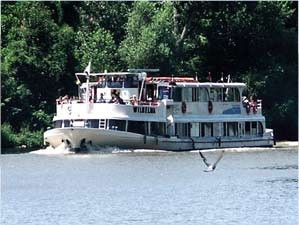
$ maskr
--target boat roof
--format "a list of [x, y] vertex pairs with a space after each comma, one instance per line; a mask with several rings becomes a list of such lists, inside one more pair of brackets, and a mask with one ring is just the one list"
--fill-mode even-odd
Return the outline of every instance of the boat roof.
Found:
[[[145, 80], [147, 84], [151, 83], [160, 84], [170, 85], [180, 87], [196, 87], [217, 88], [246, 88], [246, 83], [234, 82], [227, 83], [223, 82], [200, 82], [196, 80], [193, 76], [182, 76], [178, 77], [168, 76], [158, 77], [160, 76], [154, 76], [148, 77], [146, 73], [144, 72], [140, 72], [144, 70], [131, 70], [128, 72], [115, 72], [93, 73], [89, 73], [89, 76], [127, 76], [141, 75]], [[76, 76], [87, 76], [87, 73], [75, 73]]]
[[[118, 75], [122, 76], [121, 75], [125, 76], [130, 75], [137, 75], [141, 73], [125, 72], [111, 72], [107, 73], [109, 72], [105, 73], [105, 72], [103, 73], [89, 73], [89, 76], [113, 76]], [[87, 76], [87, 74], [85, 73], [75, 73], [76, 76]]]
[[245, 88], [246, 86], [246, 84], [244, 83], [222, 83], [204, 82], [195, 82], [189, 83], [180, 82], [176, 83], [176, 86], [181, 87], [198, 87], [215, 88], [234, 88], [241, 87]]

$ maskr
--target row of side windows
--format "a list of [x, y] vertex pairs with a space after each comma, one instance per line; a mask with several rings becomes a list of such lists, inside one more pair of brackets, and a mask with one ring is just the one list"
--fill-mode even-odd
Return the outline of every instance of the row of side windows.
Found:
[[240, 93], [238, 89], [239, 88], [210, 88], [209, 90], [206, 88], [201, 87], [199, 88], [185, 88], [175, 87], [172, 91], [172, 97], [175, 102], [179, 102], [183, 101], [190, 102], [206, 102], [210, 100], [216, 102], [240, 102], [241, 98], [240, 97]]
[[[181, 137], [210, 137], [225, 136], [229, 137], [238, 136], [262, 136], [264, 132], [264, 128], [262, 122], [258, 122], [254, 121], [252, 122], [246, 121], [248, 122], [229, 122], [189, 123], [175, 123], [174, 130], [174, 135]], [[62, 120], [54, 121], [54, 128], [71, 127], [79, 127], [94, 128], [124, 131], [146, 135], [157, 136], [167, 135], [167, 132], [166, 123], [160, 122], [129, 121], [123, 120], [113, 120], [115, 119], [107, 120], [95, 120]]]
[[175, 135], [182, 137], [216, 137], [220, 136], [224, 137], [245, 136], [262, 136], [264, 132], [263, 124], [260, 122], [224, 122], [222, 123], [218, 122], [210, 123], [175, 123]]

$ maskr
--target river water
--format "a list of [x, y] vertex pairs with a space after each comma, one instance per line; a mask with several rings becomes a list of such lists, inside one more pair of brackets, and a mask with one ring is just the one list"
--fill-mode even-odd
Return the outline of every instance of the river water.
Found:
[[[197, 152], [190, 152], [172, 153], [168, 152], [120, 151], [110, 151], [103, 153], [75, 154], [67, 154], [63, 152], [51, 154], [45, 150], [22, 154], [6, 154], [1, 156], [1, 224], [30, 224], [34, 225], [59, 224], [65, 225], [78, 224], [185, 224], [211, 224], [215, 225], [222, 224], [251, 224], [271, 225], [275, 224], [292, 225], [298, 224], [298, 155], [297, 147], [286, 148], [248, 149], [235, 149], [227, 151], [214, 172], [204, 173], [205, 166]], [[216, 159], [220, 152], [206, 152], [205, 155], [210, 162]]]

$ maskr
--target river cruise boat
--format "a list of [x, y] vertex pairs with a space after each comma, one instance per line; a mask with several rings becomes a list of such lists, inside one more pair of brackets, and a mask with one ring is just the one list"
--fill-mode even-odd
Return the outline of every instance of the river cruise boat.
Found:
[[256, 147], [273, 146], [274, 142], [273, 129], [266, 129], [265, 118], [262, 114], [262, 101], [245, 100], [242, 95], [246, 85], [242, 83], [230, 82], [199, 82], [196, 78], [187, 76], [177, 77], [160, 77], [147, 75], [157, 70], [128, 70], [128, 72], [118, 72], [90, 73], [90, 64], [84, 73], [76, 73], [78, 88], [78, 96], [74, 97], [64, 96], [56, 100], [56, 113], [53, 120], [55, 126], [44, 133], [44, 144], [56, 148], [61, 145], [75, 152], [91, 149], [102, 149], [109, 146], [124, 149], [150, 149], [176, 151], [181, 151], [245, 147]]

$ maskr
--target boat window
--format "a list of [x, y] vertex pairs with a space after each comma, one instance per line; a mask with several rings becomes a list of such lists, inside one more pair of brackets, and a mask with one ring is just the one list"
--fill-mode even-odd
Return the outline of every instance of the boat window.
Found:
[[257, 122], [251, 122], [251, 125], [252, 135], [257, 135]]
[[192, 88], [182, 88], [182, 100], [187, 102], [191, 102], [192, 100]]
[[175, 135], [176, 135], [180, 137], [190, 137], [190, 127], [191, 129], [190, 123], [175, 123]]
[[173, 96], [172, 96], [174, 101], [177, 102], [181, 102], [182, 100], [182, 88], [178, 87], [174, 87], [173, 90]]
[[107, 84], [108, 88], [122, 88], [123, 78], [119, 76], [115, 76], [117, 77], [109, 77], [108, 80]]
[[245, 135], [250, 135], [250, 122], [245, 122]]
[[227, 125], [227, 130], [228, 128], [227, 132], [228, 136], [238, 136], [238, 123], [236, 122], [228, 122]]
[[210, 91], [210, 100], [216, 102], [221, 102], [222, 100], [222, 89], [218, 88], [211, 88]]
[[258, 122], [258, 136], [263, 136], [263, 131], [264, 133], [263, 129], [263, 125], [262, 122]]
[[213, 132], [214, 136], [221, 136], [222, 135], [221, 132], [221, 125], [223, 125], [219, 122], [215, 122], [214, 124], [213, 122], [213, 129], [214, 127]]
[[150, 125], [151, 135], [155, 136], [156, 135], [165, 135], [165, 123], [161, 122], [151, 122]]
[[225, 91], [225, 96], [224, 100], [230, 102], [239, 102], [240, 100], [240, 93], [238, 89], [239, 88], [226, 88]]
[[137, 88], [138, 86], [138, 77], [136, 76], [126, 76], [124, 79], [124, 87], [127, 88]]
[[156, 96], [156, 85], [151, 84], [147, 84], [146, 87], [146, 92], [147, 100], [150, 101], [155, 100]]
[[90, 128], [99, 128], [99, 120], [93, 119], [89, 120], [86, 120], [85, 123], [85, 127]]
[[200, 136], [200, 123], [194, 122], [192, 123], [190, 123], [190, 136], [192, 137], [196, 137]]
[[158, 88], [159, 98], [159, 100], [166, 99], [170, 99], [171, 93], [170, 94], [171, 90], [169, 87], [161, 86]]
[[64, 127], [70, 127], [70, 122], [71, 121], [67, 120], [62, 121], [64, 122]]
[[104, 77], [100, 77], [99, 76], [98, 81], [97, 87], [100, 88], [105, 88], [106, 86], [106, 81]]
[[84, 100], [85, 98], [85, 94], [86, 96], [85, 92], [86, 94], [86, 88], [79, 88], [79, 96], [80, 100]]
[[212, 137], [213, 135], [213, 123], [201, 123], [201, 137]]
[[196, 102], [199, 101], [199, 88], [192, 88], [192, 102]]
[[207, 88], [199, 88], [199, 101], [203, 102], [207, 102], [209, 100], [209, 96]]
[[73, 123], [73, 127], [84, 127], [85, 123], [84, 125], [84, 120], [74, 120]]
[[62, 126], [62, 120], [57, 120], [59, 121], [54, 121], [54, 126], [53, 124], [54, 128], [61, 128]]
[[146, 126], [144, 121], [128, 121], [128, 132], [143, 134], [146, 134], [147, 133], [146, 128]]
[[126, 121], [124, 120], [109, 120], [109, 128], [110, 130], [114, 130], [125, 131], [126, 127]]
[[223, 123], [223, 135], [224, 137], [227, 136], [227, 124], [225, 123]]

